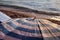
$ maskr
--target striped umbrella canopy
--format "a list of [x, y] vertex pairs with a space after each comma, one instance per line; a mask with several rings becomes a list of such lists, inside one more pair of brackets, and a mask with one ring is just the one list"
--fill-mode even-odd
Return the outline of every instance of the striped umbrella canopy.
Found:
[[1, 23], [0, 24], [0, 40], [60, 40], [60, 25], [54, 23], [50, 21], [43, 19], [39, 19], [25, 18], [16, 18], [18, 19], [13, 19], [7, 22]]

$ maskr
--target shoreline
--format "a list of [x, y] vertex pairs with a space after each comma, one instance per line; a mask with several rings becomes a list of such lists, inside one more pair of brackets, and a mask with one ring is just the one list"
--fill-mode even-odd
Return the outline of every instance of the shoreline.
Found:
[[[8, 14], [12, 14], [13, 15], [13, 14], [17, 14], [15, 16], [19, 16], [20, 15], [20, 17], [35, 17], [38, 16], [38, 19], [40, 17], [40, 14], [42, 17], [44, 14], [45, 16], [49, 16], [51, 18], [51, 15], [53, 18], [54, 16], [60, 16], [60, 13], [46, 12], [44, 11], [33, 10], [33, 9], [25, 8], [25, 7], [21, 7], [20, 6], [18, 7], [18, 6], [14, 6], [14, 5], [0, 5], [0, 11], [5, 12], [6, 13], [8, 15]], [[6, 13], [6, 12], [10, 12], [10, 13]], [[9, 15], [10, 17], [11, 15]], [[18, 15], [18, 14], [20, 14]], [[14, 17], [13, 17], [14, 18]], [[15, 18], [16, 18], [16, 17]], [[19, 17], [18, 18], [19, 18]]]
[[47, 12], [34, 10], [27, 8], [23, 7], [11, 6], [8, 7], [8, 5], [0, 5], [0, 11], [4, 13], [12, 18], [29, 18], [36, 17], [38, 19], [45, 19], [53, 22], [56, 23], [60, 24], [60, 21], [54, 19], [50, 19], [57, 16], [57, 19], [60, 15], [59, 13], [57, 13]]

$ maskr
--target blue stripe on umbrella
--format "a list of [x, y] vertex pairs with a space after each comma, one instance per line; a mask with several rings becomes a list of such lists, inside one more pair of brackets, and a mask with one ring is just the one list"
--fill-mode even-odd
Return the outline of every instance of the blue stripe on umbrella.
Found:
[[30, 18], [26, 18], [27, 22], [28, 21], [36, 22], [37, 21]]
[[6, 30], [2, 24], [0, 24], [0, 31], [1, 31], [6, 34], [10, 32], [8, 30], [7, 32], [7, 28]]
[[17, 38], [24, 40], [43, 40], [43, 38], [41, 37], [32, 37], [20, 35], [19, 35], [15, 33], [11, 32], [8, 34], [7, 35]]
[[[8, 36], [14, 37], [14, 38], [22, 39], [22, 40], [43, 40], [43, 38], [42, 37], [39, 37], [39, 38], [38, 37], [29, 37], [29, 36], [18, 35], [19, 34], [13, 33], [13, 32], [9, 32], [7, 29], [4, 28], [4, 26], [2, 24], [0, 24], [0, 28], [1, 28], [0, 31], [2, 31], [5, 35], [8, 35]], [[1, 29], [3, 29], [1, 30]]]
[[15, 29], [22, 31], [31, 33], [35, 33], [40, 34], [40, 31], [38, 30], [32, 30], [24, 28], [17, 26], [11, 22], [8, 22], [6, 23]]
[[20, 20], [16, 20], [17, 22], [22, 24], [23, 25], [31, 26], [34, 27], [38, 25], [36, 24], [32, 24], [25, 22], [24, 22]]

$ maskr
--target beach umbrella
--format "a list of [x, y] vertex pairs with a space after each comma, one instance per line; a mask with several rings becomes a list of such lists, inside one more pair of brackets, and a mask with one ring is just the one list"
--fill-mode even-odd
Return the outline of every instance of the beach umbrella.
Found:
[[2, 22], [6, 22], [11, 19], [13, 18], [11, 18], [7, 15], [4, 13], [0, 11], [0, 24]]
[[60, 25], [54, 23], [50, 21], [43, 19], [39, 19], [25, 18], [16, 18], [18, 19], [13, 19], [7, 22], [0, 23], [0, 40], [60, 40], [60, 28], [59, 27]]
[[39, 30], [38, 25], [35, 19], [34, 21], [32, 18], [19, 18], [21, 19], [17, 18], [19, 19], [13, 19], [7, 22], [4, 22], [0, 24], [0, 39], [7, 40], [43, 40], [40, 29]]

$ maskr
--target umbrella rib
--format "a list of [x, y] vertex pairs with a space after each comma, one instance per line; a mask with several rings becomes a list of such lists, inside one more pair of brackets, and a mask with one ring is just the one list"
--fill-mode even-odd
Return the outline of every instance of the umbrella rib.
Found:
[[39, 31], [43, 40], [44, 40], [43, 37], [40, 27], [39, 23], [39, 19], [37, 19], [36, 22], [37, 22]]

